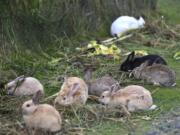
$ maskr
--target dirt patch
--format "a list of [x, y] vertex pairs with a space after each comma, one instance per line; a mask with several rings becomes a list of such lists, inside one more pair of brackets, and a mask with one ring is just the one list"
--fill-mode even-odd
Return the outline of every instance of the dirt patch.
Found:
[[180, 135], [180, 108], [177, 109], [173, 110], [172, 110], [169, 112], [160, 116], [159, 118], [152, 123], [152, 129], [145, 134], [146, 135]]

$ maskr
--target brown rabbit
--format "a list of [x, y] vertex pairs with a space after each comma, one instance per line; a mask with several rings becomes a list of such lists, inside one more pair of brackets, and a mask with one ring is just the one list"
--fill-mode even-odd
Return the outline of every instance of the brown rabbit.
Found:
[[168, 87], [169, 86], [174, 86], [176, 85], [175, 80], [176, 80], [175, 73], [175, 72], [168, 67], [169, 66], [158, 64], [153, 64], [152, 66], [148, 66], [148, 62], [146, 62], [142, 64], [138, 67], [133, 70], [132, 73], [135, 78], [138, 79], [146, 80], [146, 81], [155, 85], [160, 85]]
[[53, 106], [46, 104], [38, 104], [39, 97], [42, 95], [41, 91], [39, 91], [33, 96], [32, 100], [26, 101], [22, 106], [22, 110], [23, 118], [28, 129], [39, 129], [52, 132], [56, 132], [60, 130], [62, 122], [61, 117], [59, 113]]
[[99, 97], [99, 102], [112, 106], [116, 106], [121, 105], [127, 107], [127, 110], [131, 112], [133, 112], [139, 110], [146, 110], [153, 109], [157, 106], [153, 105], [152, 106], [153, 102], [151, 95], [151, 94], [148, 90], [141, 86], [135, 85], [131, 85], [117, 91], [111, 90], [112, 91], [107, 91], [103, 92], [100, 98]]
[[113, 78], [111, 76], [107, 75], [95, 80], [92, 80], [92, 69], [89, 68], [85, 70], [85, 77], [84, 75], [85, 80], [88, 85], [88, 91], [90, 95], [94, 95], [99, 97], [104, 91], [106, 91], [111, 90], [111, 86], [114, 85], [115, 85], [118, 87], [115, 87], [115, 90], [117, 90], [121, 87], [120, 86], [116, 84], [118, 84], [118, 81], [117, 81]]
[[88, 87], [86, 83], [81, 78], [75, 77], [67, 77], [69, 78], [65, 78], [65, 80], [62, 86], [61, 85], [61, 90], [60, 90], [58, 95], [55, 99], [55, 104], [57, 103], [63, 106], [75, 105], [80, 106], [85, 104], [87, 100], [88, 96]]

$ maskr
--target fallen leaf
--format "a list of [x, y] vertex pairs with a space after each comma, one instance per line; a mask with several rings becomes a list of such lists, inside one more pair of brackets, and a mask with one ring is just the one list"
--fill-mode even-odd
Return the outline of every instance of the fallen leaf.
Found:
[[180, 60], [180, 51], [178, 52], [176, 52], [173, 57], [173, 58], [177, 60]]
[[[143, 56], [148, 55], [147, 51], [143, 50], [135, 50], [135, 55], [138, 56]], [[132, 52], [127, 52], [129, 53], [127, 53], [123, 55], [128, 55]]]

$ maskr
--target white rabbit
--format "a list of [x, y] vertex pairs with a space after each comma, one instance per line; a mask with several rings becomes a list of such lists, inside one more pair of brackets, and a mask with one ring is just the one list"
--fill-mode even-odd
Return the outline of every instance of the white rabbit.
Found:
[[30, 77], [21, 76], [19, 77], [18, 77], [12, 81], [8, 83], [5, 86], [6, 91], [7, 89], [7, 94], [12, 95], [20, 96], [25, 95], [32, 95], [36, 93], [36, 92], [40, 90], [44, 95], [44, 91], [43, 86], [36, 78]]
[[39, 97], [42, 95], [41, 91], [39, 91], [33, 96], [32, 100], [26, 101], [22, 106], [22, 110], [23, 118], [28, 129], [40, 129], [45, 131], [56, 132], [60, 130], [62, 122], [61, 117], [59, 113], [53, 106], [46, 104], [38, 104]]
[[153, 100], [151, 96], [151, 94], [148, 90], [141, 86], [135, 85], [131, 85], [117, 91], [111, 90], [113, 91], [107, 91], [103, 92], [100, 98], [99, 97], [99, 102], [112, 106], [116, 106], [121, 105], [126, 107], [129, 112], [133, 112], [139, 110], [148, 110], [156, 108], [155, 104], [154, 106], [153, 104]]
[[57, 103], [63, 106], [75, 105], [80, 106], [84, 105], [86, 103], [88, 96], [88, 87], [84, 80], [80, 79], [82, 78], [74, 77], [67, 77], [69, 78], [65, 78], [65, 80], [58, 95], [55, 99], [55, 104]]
[[124, 33], [130, 30], [135, 29], [142, 28], [144, 26], [145, 22], [145, 20], [141, 17], [139, 17], [139, 19], [134, 18], [136, 17], [125, 16], [121, 16], [118, 18], [112, 23], [111, 28], [111, 35], [113, 36], [117, 35], [120, 36]]

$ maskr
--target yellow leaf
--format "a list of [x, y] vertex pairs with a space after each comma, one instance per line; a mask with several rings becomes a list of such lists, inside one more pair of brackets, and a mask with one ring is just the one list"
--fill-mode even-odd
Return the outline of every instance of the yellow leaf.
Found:
[[147, 51], [143, 50], [135, 50], [135, 55], [142, 56], [148, 55]]
[[[143, 56], [148, 55], [147, 51], [143, 50], [135, 50], [135, 55], [138, 56]], [[129, 53], [127, 53], [123, 55], [128, 55], [132, 52], [127, 52]]]
[[180, 60], [180, 51], [178, 52], [176, 52], [173, 57], [175, 58], [173, 59]]
[[[97, 44], [97, 42], [93, 40], [91, 41], [90, 41], [86, 48], [94, 48], [95, 50], [94, 52], [88, 53], [87, 57], [88, 56], [101, 55], [112, 55], [114, 59], [120, 59], [119, 55], [121, 52], [121, 50], [114, 44], [113, 44], [109, 47], [106, 46], [101, 44]], [[76, 50], [84, 51], [84, 48], [76, 48]]]

